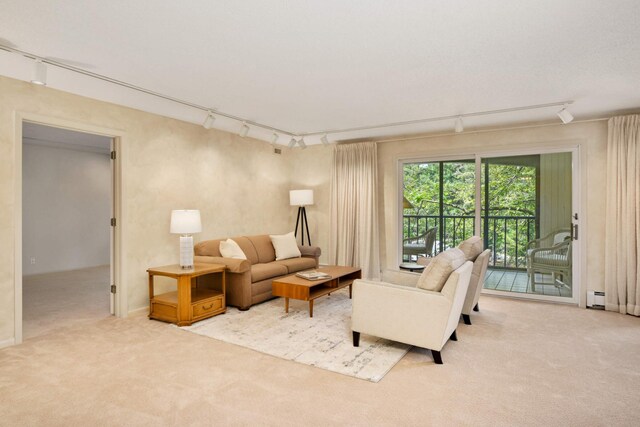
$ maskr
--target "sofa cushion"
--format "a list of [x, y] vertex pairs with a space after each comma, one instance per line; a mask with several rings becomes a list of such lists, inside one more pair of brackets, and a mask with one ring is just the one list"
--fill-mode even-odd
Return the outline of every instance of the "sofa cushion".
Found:
[[269, 236], [275, 250], [276, 260], [281, 260], [298, 257], [301, 257], [301, 253], [299, 249], [295, 239], [294, 232], [292, 232], [282, 235], [271, 235]]
[[249, 261], [253, 264], [258, 264], [259, 260], [258, 255], [253, 244], [248, 238], [243, 236], [235, 237], [232, 238], [239, 246]]
[[222, 256], [219, 250], [221, 240], [222, 241], [226, 239], [216, 239], [214, 240], [209, 240], [198, 242], [194, 247], [194, 252], [196, 256], [203, 256], [220, 257]]
[[276, 259], [276, 255], [274, 247], [269, 236], [270, 235], [257, 235], [255, 236], [248, 236], [247, 239], [249, 239], [253, 245], [256, 251], [258, 258], [258, 263], [266, 263], [274, 261]]
[[440, 292], [449, 276], [452, 272], [462, 265], [466, 260], [465, 255], [459, 248], [452, 248], [441, 253], [434, 258], [424, 270], [419, 279], [416, 286], [423, 289], [433, 291]]
[[272, 262], [275, 264], [282, 265], [286, 267], [289, 273], [293, 273], [304, 270], [308, 269], [312, 269], [316, 268], [316, 262], [315, 258], [301, 257], [303, 258], [292, 258]]
[[460, 243], [458, 247], [464, 254], [467, 260], [474, 261], [483, 250], [483, 243], [482, 239], [478, 236], [472, 236], [472, 237]]
[[239, 246], [235, 241], [231, 239], [227, 239], [226, 241], [221, 241], [219, 249], [222, 256], [226, 258], [241, 259], [247, 259], [245, 254]]
[[279, 265], [275, 263], [259, 263], [251, 266], [251, 279], [252, 283], [279, 276], [288, 274], [287, 267], [283, 265]]

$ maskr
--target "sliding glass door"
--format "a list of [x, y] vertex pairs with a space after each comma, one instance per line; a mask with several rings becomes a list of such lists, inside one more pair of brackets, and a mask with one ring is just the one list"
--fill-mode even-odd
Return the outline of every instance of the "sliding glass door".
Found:
[[577, 302], [575, 272], [577, 219], [577, 200], [573, 186], [578, 149], [572, 151], [502, 156], [476, 156], [472, 158], [449, 160], [402, 162], [402, 211], [400, 263], [415, 261], [420, 257], [431, 257], [446, 249], [457, 246], [461, 241], [475, 234], [483, 237], [485, 248], [491, 248], [492, 254], [484, 285], [486, 292], [538, 299], [564, 300]]
[[418, 257], [431, 257], [458, 244], [475, 233], [475, 184], [476, 176], [474, 159], [408, 163], [403, 165], [403, 189], [402, 258], [403, 262], [416, 261]]

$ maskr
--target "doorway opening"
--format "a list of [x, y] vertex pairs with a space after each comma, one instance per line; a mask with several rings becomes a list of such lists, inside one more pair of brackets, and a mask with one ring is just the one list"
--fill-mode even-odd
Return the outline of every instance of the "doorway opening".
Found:
[[98, 320], [114, 314], [114, 298], [110, 287], [114, 282], [114, 232], [110, 222], [114, 215], [114, 166], [111, 156], [115, 140], [111, 137], [44, 125], [25, 121], [22, 125], [22, 253], [17, 255], [22, 257], [22, 338], [28, 339], [80, 323]]

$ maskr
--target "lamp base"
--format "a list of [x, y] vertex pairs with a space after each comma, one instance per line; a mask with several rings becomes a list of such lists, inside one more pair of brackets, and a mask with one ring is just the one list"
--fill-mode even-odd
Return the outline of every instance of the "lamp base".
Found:
[[189, 269], [193, 268], [194, 251], [193, 242], [193, 235], [181, 235], [180, 238], [180, 265], [182, 269]]

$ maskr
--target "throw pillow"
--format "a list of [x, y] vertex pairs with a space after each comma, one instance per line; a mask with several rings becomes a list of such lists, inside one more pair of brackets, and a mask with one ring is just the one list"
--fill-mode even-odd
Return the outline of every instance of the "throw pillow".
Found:
[[246, 256], [240, 247], [235, 241], [231, 239], [227, 239], [226, 241], [220, 241], [219, 249], [222, 257], [229, 258], [240, 259], [247, 260]]
[[466, 260], [464, 253], [459, 248], [452, 248], [441, 253], [434, 258], [424, 270], [419, 279], [416, 286], [419, 288], [432, 291], [440, 292], [452, 272], [461, 266]]
[[478, 236], [472, 236], [472, 237], [462, 242], [458, 247], [464, 254], [467, 260], [474, 261], [483, 250], [483, 243], [482, 239]]
[[276, 260], [283, 260], [285, 259], [301, 257], [301, 253], [299, 249], [295, 239], [294, 232], [292, 232], [282, 235], [270, 235], [270, 238], [275, 250], [276, 256]]

